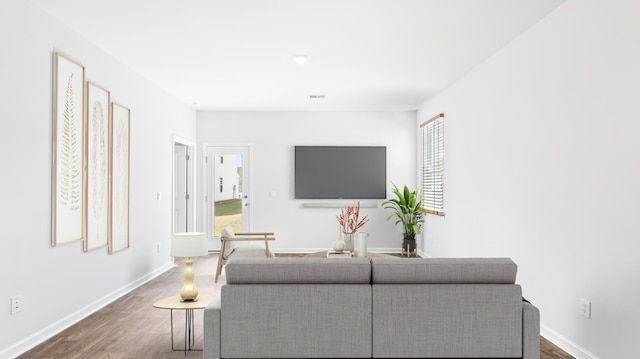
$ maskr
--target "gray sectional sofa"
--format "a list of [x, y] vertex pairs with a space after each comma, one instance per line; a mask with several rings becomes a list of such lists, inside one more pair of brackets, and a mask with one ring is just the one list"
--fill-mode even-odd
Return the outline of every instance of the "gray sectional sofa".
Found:
[[406, 259], [392, 257], [336, 259], [318, 258], [237, 259], [229, 261], [226, 266], [227, 284], [222, 287], [221, 294], [204, 311], [204, 358], [521, 358], [539, 358], [539, 310], [522, 298], [521, 287], [515, 283], [517, 267], [512, 260], [504, 258], [446, 258]]

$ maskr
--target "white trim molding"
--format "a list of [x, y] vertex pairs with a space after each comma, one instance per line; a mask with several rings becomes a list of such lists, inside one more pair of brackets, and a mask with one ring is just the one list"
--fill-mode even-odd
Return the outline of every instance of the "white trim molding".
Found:
[[541, 336], [548, 340], [577, 359], [600, 359], [599, 357], [583, 348], [582, 347], [541, 323], [540, 330]]
[[14, 358], [28, 351], [59, 333], [84, 319], [92, 314], [105, 307], [112, 302], [139, 287], [163, 273], [174, 267], [173, 263], [169, 262], [156, 270], [120, 288], [95, 301], [42, 329], [18, 342], [0, 351], [0, 358]]

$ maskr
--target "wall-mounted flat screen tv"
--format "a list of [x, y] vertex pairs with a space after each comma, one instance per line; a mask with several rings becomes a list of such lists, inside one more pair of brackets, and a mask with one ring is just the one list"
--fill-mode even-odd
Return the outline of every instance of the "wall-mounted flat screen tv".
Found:
[[382, 146], [295, 146], [295, 199], [386, 199], [386, 147]]

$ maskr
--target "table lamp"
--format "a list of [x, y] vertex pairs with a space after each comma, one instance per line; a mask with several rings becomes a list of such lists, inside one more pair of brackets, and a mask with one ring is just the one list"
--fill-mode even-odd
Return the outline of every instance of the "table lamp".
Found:
[[193, 262], [192, 257], [200, 256], [204, 256], [208, 254], [206, 233], [189, 232], [187, 233], [173, 233], [172, 238], [170, 255], [174, 257], [187, 257], [184, 274], [184, 283], [180, 293], [182, 301], [197, 301], [198, 291], [194, 283], [194, 279]]

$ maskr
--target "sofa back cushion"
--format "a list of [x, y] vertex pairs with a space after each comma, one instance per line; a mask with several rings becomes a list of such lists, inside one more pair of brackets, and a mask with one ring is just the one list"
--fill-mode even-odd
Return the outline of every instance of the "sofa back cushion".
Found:
[[372, 303], [371, 284], [269, 284], [265, 285], [245, 284], [224, 285], [221, 290], [221, 300], [220, 351], [223, 358], [370, 358], [372, 351], [372, 317], [371, 313]]
[[523, 353], [521, 288], [517, 285], [509, 284], [373, 284], [372, 289], [373, 301], [372, 305], [373, 329], [373, 356], [380, 358], [398, 357], [403, 358], [436, 358], [440, 357], [467, 358], [521, 358]]
[[515, 284], [517, 266], [510, 258], [423, 258], [415, 259], [387, 258], [372, 258], [372, 284]]
[[366, 258], [275, 258], [271, 259], [249, 258], [230, 258], [225, 267], [227, 284], [367, 284], [371, 283], [371, 261]]

